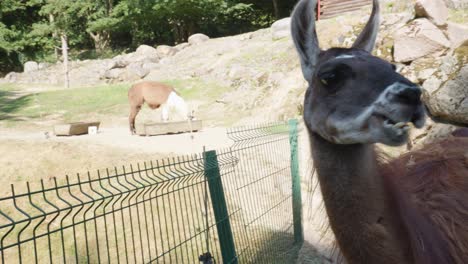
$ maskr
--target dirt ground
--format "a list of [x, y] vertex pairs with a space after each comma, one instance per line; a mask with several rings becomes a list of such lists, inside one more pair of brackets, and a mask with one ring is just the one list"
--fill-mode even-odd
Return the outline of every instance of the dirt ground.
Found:
[[0, 182], [7, 185], [27, 181], [36, 181], [80, 173], [101, 169], [125, 166], [132, 164], [189, 154], [202, 152], [204, 147], [208, 149], [222, 149], [230, 146], [231, 142], [227, 136], [225, 128], [206, 128], [198, 132], [146, 137], [129, 134], [127, 126], [111, 126], [100, 128], [98, 135], [86, 135], [67, 137], [58, 137], [49, 132], [48, 136], [42, 131], [36, 131], [1, 128], [0, 133], [0, 178]]

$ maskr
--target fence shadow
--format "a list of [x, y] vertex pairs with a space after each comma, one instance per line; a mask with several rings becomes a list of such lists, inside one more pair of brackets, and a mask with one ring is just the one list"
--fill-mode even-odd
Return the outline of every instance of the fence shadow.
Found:
[[26, 95], [21, 95], [20, 93], [12, 91], [0, 91], [0, 120], [18, 120], [22, 119], [15, 115], [19, 110], [25, 107], [29, 106], [33, 95], [32, 94]]
[[301, 244], [293, 244], [294, 238], [294, 234], [282, 231], [274, 231], [272, 230], [269, 236], [267, 236], [261, 245], [261, 247], [256, 249], [256, 253], [250, 263], [274, 263], [281, 264], [304, 263], [318, 264], [324, 263], [324, 258], [317, 248], [305, 241]]

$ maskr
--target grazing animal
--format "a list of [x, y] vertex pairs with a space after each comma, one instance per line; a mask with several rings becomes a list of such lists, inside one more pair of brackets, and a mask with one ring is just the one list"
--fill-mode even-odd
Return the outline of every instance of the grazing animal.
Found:
[[373, 0], [373, 8], [369, 21], [351, 48], [333, 48], [320, 51], [315, 26], [315, 0], [301, 0], [296, 6], [291, 19], [292, 36], [299, 55], [303, 74], [309, 85], [305, 95], [304, 108], [304, 119], [310, 138], [312, 155], [331, 228], [334, 233], [340, 251], [347, 263], [394, 264], [414, 263], [425, 264], [468, 263], [468, 139], [466, 130], [460, 130], [442, 141], [416, 149], [393, 160], [387, 161], [375, 150], [375, 142], [397, 147], [407, 142], [411, 123], [418, 128], [424, 127], [426, 115], [419, 87], [395, 71], [393, 65], [371, 54], [375, 44], [379, 25], [379, 0]]
[[169, 108], [175, 108], [179, 115], [183, 116], [186, 119], [193, 119], [192, 113], [189, 113], [188, 106], [182, 97], [170, 86], [161, 83], [150, 81], [145, 81], [133, 85], [128, 92], [128, 98], [130, 106], [129, 124], [131, 133], [135, 134], [135, 120], [138, 113], [145, 102], [152, 110], [157, 109], [162, 105], [161, 119], [165, 122], [167, 122], [169, 118]]

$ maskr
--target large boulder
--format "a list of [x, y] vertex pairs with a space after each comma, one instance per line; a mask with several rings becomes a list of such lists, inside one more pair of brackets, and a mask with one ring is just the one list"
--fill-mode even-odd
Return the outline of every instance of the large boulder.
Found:
[[430, 19], [434, 24], [438, 26], [442, 26], [446, 24], [448, 16], [448, 9], [443, 0], [417, 0], [415, 6], [415, 12], [417, 17], [424, 17]]
[[444, 121], [468, 124], [468, 65], [465, 65], [458, 73], [454, 79], [446, 82], [443, 86], [438, 89], [435, 87], [427, 87], [427, 85], [422, 85], [425, 89], [423, 96], [427, 106], [432, 115]]
[[25, 61], [24, 68], [24, 72], [27, 73], [31, 72], [36, 71], [39, 69], [39, 66], [37, 62], [33, 61], [27, 61], [26, 63]]
[[185, 43], [181, 43], [175, 46], [175, 48], [178, 50], [176, 51], [180, 51], [190, 46], [190, 44], [186, 42]]
[[135, 55], [141, 55], [146, 56], [146, 57], [151, 59], [152, 58], [157, 58], [158, 60], [159, 56], [157, 51], [158, 50], [150, 46], [146, 45], [140, 45], [137, 49], [135, 53], [137, 54]]
[[448, 22], [447, 29], [447, 33], [451, 43], [451, 48], [455, 49], [459, 47], [468, 43], [468, 26], [466, 25], [458, 24], [450, 22]]
[[121, 68], [114, 68], [109, 70], [108, 70], [104, 73], [103, 77], [107, 79], [118, 79], [125, 71], [125, 69]]
[[442, 31], [425, 18], [415, 20], [409, 24], [397, 31], [394, 36], [394, 60], [397, 62], [409, 62], [428, 55], [440, 55], [450, 47], [450, 41], [445, 36]]
[[468, 8], [468, 0], [444, 0], [445, 4], [446, 2], [447, 7], [454, 9], [463, 9]]
[[204, 42], [209, 40], [209, 37], [203, 34], [199, 33], [193, 35], [188, 38], [188, 43], [192, 45], [196, 45]]
[[173, 47], [166, 45], [159, 45], [158, 47], [157, 45], [156, 51], [160, 58], [161, 57], [166, 57], [175, 55], [178, 51], [179, 50], [174, 47]]
[[272, 35], [272, 39], [275, 40], [287, 37], [290, 37], [291, 34], [290, 29], [291, 22], [291, 18], [288, 17], [277, 21], [272, 24], [271, 29]]
[[143, 78], [151, 71], [147, 68], [142, 66], [144, 65], [140, 62], [135, 62], [130, 64], [127, 67], [127, 71], [138, 76], [139, 78]]
[[20, 73], [15, 72], [11, 72], [7, 74], [4, 78], [4, 80], [6, 80], [8, 82], [12, 83], [17, 82], [18, 78], [19, 80], [20, 74]]

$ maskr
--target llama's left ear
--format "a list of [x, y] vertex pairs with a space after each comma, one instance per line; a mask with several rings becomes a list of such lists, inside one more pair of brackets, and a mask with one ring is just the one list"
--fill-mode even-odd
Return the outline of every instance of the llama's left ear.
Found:
[[365, 27], [356, 40], [352, 47], [355, 48], [359, 48], [368, 51], [370, 54], [374, 48], [380, 24], [380, 15], [379, 0], [373, 0], [373, 7], [371, 15]]
[[320, 51], [315, 26], [315, 14], [316, 0], [301, 0], [296, 6], [293, 12], [291, 20], [291, 32], [294, 43], [299, 55], [304, 78], [310, 83], [311, 83], [315, 66], [317, 62]]

